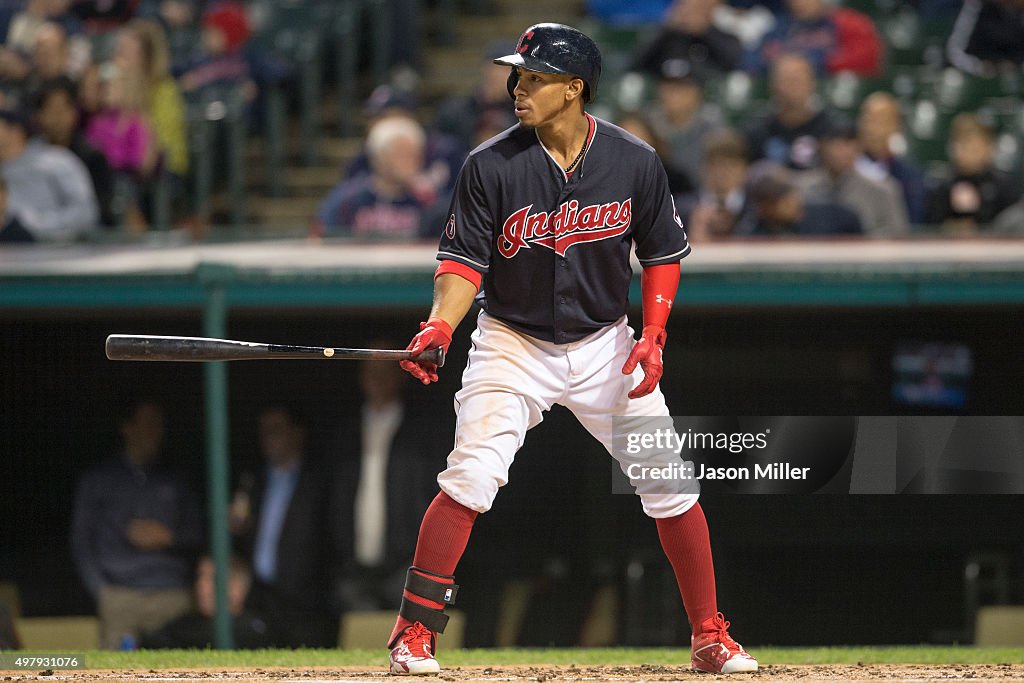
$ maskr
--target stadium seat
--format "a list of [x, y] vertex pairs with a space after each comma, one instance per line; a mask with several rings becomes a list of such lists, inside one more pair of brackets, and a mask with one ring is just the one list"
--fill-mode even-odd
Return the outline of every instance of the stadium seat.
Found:
[[[395, 624], [395, 612], [390, 610], [358, 611], [344, 614], [341, 619], [339, 631], [339, 648], [344, 649], [379, 649], [383, 647]], [[458, 610], [450, 609], [445, 611], [450, 618], [444, 634], [439, 635], [439, 646], [449, 650], [463, 647], [465, 628], [465, 614]]]
[[1024, 606], [1001, 606], [986, 606], [979, 609], [976, 615], [974, 645], [979, 646], [1024, 647]]
[[20, 616], [21, 612], [20, 592], [16, 583], [10, 582], [0, 582], [0, 602], [6, 605], [14, 617]]
[[894, 90], [892, 77], [886, 76], [875, 78], [863, 78], [851, 72], [841, 72], [825, 81], [822, 86], [823, 93], [829, 105], [835, 109], [854, 114], [866, 96], [876, 91], [893, 92]]
[[[308, 166], [316, 164], [320, 134], [319, 105], [322, 87], [322, 56], [333, 10], [330, 3], [320, 2], [302, 3], [292, 2], [267, 3], [263, 24], [252, 40], [254, 51], [278, 68], [269, 68], [270, 76], [262, 85], [266, 88], [268, 113], [265, 129], [269, 149], [278, 150], [283, 147], [283, 119], [270, 115], [272, 110], [283, 107], [282, 79], [294, 74], [297, 78], [303, 163]], [[272, 186], [272, 194], [279, 196], [279, 187]]]
[[80, 651], [95, 650], [99, 648], [99, 620], [93, 616], [71, 616], [67, 617], [42, 617], [20, 618], [16, 620], [16, 625], [23, 649], [39, 651]]
[[[248, 129], [246, 106], [241, 88], [233, 87], [221, 90], [207, 89], [201, 97], [188, 102], [189, 147], [192, 155], [191, 165], [193, 169], [193, 209], [197, 215], [206, 217], [210, 215], [211, 197], [215, 188], [215, 178], [226, 174], [230, 201], [231, 223], [237, 226], [246, 221], [246, 165], [245, 158]], [[224, 159], [225, 167], [217, 165], [217, 159]], [[222, 155], [217, 152], [222, 149], [227, 153]]]

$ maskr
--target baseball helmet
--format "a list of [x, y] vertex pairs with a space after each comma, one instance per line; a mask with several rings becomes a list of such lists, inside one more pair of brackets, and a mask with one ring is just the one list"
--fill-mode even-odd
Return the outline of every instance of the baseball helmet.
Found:
[[494, 59], [494, 63], [513, 67], [507, 85], [509, 94], [514, 97], [513, 91], [518, 82], [518, 75], [514, 67], [521, 67], [527, 70], [544, 73], [564, 74], [581, 78], [585, 84], [583, 94], [584, 102], [589, 102], [595, 94], [601, 72], [601, 54], [595, 42], [581, 31], [566, 25], [554, 23], [539, 23], [527, 28], [520, 37], [514, 54]]

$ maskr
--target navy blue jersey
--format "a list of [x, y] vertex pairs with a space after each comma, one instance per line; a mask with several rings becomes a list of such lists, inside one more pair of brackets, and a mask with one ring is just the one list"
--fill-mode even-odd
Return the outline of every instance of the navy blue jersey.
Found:
[[461, 263], [483, 274], [479, 302], [488, 313], [536, 339], [564, 343], [576, 341], [619, 320], [627, 312], [629, 287], [632, 276], [629, 257], [633, 244], [642, 266], [674, 263], [691, 251], [672, 198], [664, 169], [653, 148], [615, 125], [590, 117], [590, 145], [576, 170], [569, 179], [543, 146], [534, 130], [516, 125], [472, 151], [460, 172], [437, 258]]

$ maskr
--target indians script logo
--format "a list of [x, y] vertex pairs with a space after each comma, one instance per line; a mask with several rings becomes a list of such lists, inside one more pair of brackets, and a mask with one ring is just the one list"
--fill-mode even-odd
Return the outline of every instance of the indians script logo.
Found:
[[562, 204], [557, 211], [530, 213], [532, 204], [515, 211], [504, 222], [497, 244], [499, 253], [506, 258], [512, 258], [522, 249], [537, 245], [554, 250], [556, 254], [564, 257], [570, 247], [577, 244], [600, 241], [624, 234], [631, 224], [631, 197], [622, 202], [615, 201], [604, 204], [597, 204], [580, 209], [578, 201], [574, 200]]

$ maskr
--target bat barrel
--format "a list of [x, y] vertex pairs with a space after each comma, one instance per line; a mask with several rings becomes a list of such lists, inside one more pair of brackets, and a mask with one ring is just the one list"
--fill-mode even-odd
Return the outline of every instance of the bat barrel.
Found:
[[[327, 359], [384, 360], [396, 361], [410, 359], [412, 354], [404, 350], [354, 349], [348, 348], [268, 344], [212, 338], [135, 335], [108, 335], [104, 349], [109, 360], [130, 361], [161, 361], [196, 362], [256, 359]], [[419, 354], [418, 359], [443, 365], [444, 361], [443, 350], [439, 348]]]
[[178, 361], [195, 362], [239, 359], [259, 357], [267, 352], [267, 345], [227, 340], [193, 337], [130, 335], [109, 335], [106, 341], [105, 348], [107, 359], [114, 360], [154, 361]]

